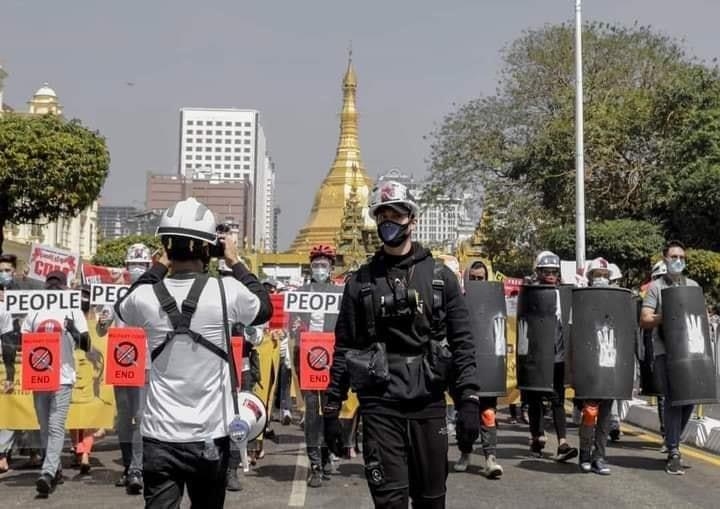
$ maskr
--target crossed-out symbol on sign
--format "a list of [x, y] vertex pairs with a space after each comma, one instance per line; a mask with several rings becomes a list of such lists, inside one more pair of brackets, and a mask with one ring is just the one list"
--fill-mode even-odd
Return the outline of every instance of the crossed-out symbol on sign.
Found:
[[121, 342], [115, 347], [114, 356], [115, 360], [120, 366], [127, 367], [135, 365], [138, 357], [137, 347], [133, 344], [129, 342]]
[[49, 370], [52, 368], [53, 356], [49, 349], [41, 346], [34, 349], [30, 352], [30, 365], [33, 370], [41, 372]]
[[307, 360], [308, 364], [313, 370], [320, 371], [327, 369], [329, 365], [329, 354], [328, 350], [324, 347], [320, 346], [315, 346], [310, 349], [307, 355]]

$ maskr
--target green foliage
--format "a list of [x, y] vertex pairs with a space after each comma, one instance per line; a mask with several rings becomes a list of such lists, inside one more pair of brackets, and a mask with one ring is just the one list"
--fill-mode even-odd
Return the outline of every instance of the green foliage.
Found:
[[98, 196], [108, 173], [110, 159], [104, 138], [97, 133], [89, 130], [76, 120], [67, 121], [61, 117], [53, 115], [21, 115], [6, 113], [0, 117], [0, 250], [2, 246], [2, 227], [8, 222], [21, 224], [41, 220], [52, 221], [61, 216], [70, 217], [91, 205]]
[[[691, 245], [718, 249], [717, 235], [709, 235], [718, 218], [720, 150], [720, 74], [684, 53], [682, 43], [648, 27], [635, 25], [631, 27], [592, 22], [584, 25], [585, 163], [586, 217], [590, 225], [612, 220], [631, 219], [662, 225], [665, 235], [677, 237]], [[543, 248], [539, 240], [543, 231], [575, 223], [575, 182], [574, 25], [562, 24], [526, 31], [503, 51], [503, 66], [496, 93], [455, 107], [431, 135], [430, 175], [424, 197], [454, 194], [470, 189], [484, 189], [485, 206], [492, 209], [493, 218], [481, 232], [490, 257], [526, 256]], [[634, 251], [622, 257], [615, 249], [613, 260], [640, 269], [641, 260]], [[554, 238], [574, 258], [574, 237]], [[641, 251], [658, 240], [651, 237]]]
[[[625, 283], [630, 286], [637, 285], [648, 277], [651, 267], [652, 259], [662, 248], [664, 241], [660, 227], [649, 222], [625, 219], [590, 223], [586, 230], [586, 258], [590, 259], [598, 257], [602, 257], [618, 265], [623, 273]], [[542, 236], [544, 246], [558, 254], [562, 259], [575, 259], [575, 230], [574, 226], [559, 226], [545, 231]]]
[[138, 243], [144, 244], [150, 248], [151, 252], [153, 252], [161, 247], [160, 238], [152, 235], [133, 235], [103, 242], [98, 247], [97, 252], [93, 259], [94, 264], [112, 267], [123, 267], [125, 264], [125, 259], [128, 248], [132, 245]]
[[704, 291], [709, 303], [716, 303], [720, 302], [720, 253], [712, 251], [696, 249], [686, 249], [687, 263], [687, 276], [698, 282]]

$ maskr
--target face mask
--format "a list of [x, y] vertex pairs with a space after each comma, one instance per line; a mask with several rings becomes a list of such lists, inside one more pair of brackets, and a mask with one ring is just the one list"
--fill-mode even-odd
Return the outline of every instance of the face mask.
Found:
[[686, 266], [685, 261], [681, 259], [676, 259], [672, 260], [666, 260], [666, 263], [668, 271], [671, 274], [677, 275], [682, 273]]
[[409, 235], [408, 228], [410, 223], [402, 224], [388, 220], [378, 225], [378, 235], [384, 244], [391, 247], [398, 247], [404, 242]]
[[145, 273], [145, 268], [137, 266], [133, 267], [131, 267], [128, 271], [130, 275], [130, 279], [131, 283], [135, 282], [139, 279], [141, 275]]
[[605, 287], [609, 286], [609, 280], [608, 278], [600, 277], [596, 277], [598, 278], [593, 278], [592, 282], [592, 286]]
[[8, 285], [12, 283], [14, 279], [12, 273], [6, 272], [0, 272], [0, 284], [4, 285]]
[[329, 269], [322, 267], [318, 268], [312, 269], [312, 277], [315, 281], [323, 283], [327, 281], [329, 277]]

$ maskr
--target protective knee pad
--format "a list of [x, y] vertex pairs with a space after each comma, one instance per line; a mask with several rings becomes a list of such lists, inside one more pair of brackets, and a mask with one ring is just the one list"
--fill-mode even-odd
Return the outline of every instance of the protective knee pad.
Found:
[[489, 408], [482, 412], [481, 416], [483, 425], [488, 428], [496, 426], [495, 413], [495, 409]]
[[582, 415], [582, 424], [586, 426], [595, 426], [597, 422], [598, 415], [599, 409], [597, 404], [587, 404], [583, 406]]

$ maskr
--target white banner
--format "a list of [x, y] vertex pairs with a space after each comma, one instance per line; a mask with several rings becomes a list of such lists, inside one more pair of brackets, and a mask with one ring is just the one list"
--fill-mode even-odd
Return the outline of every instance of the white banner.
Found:
[[45, 281], [48, 274], [53, 271], [62, 271], [66, 276], [68, 286], [72, 284], [79, 266], [80, 255], [52, 247], [38, 244], [33, 244], [31, 250], [28, 277], [43, 282]]
[[53, 290], [8, 290], [4, 292], [4, 309], [11, 314], [18, 315], [24, 315], [32, 312], [66, 310], [81, 310], [81, 291]]
[[90, 301], [91, 305], [113, 305], [127, 293], [129, 289], [129, 285], [97, 284], [92, 284], [90, 292]]
[[284, 311], [291, 313], [307, 313], [320, 312], [328, 314], [338, 314], [340, 310], [340, 305], [342, 293], [317, 292], [301, 292], [293, 291], [285, 294]]

